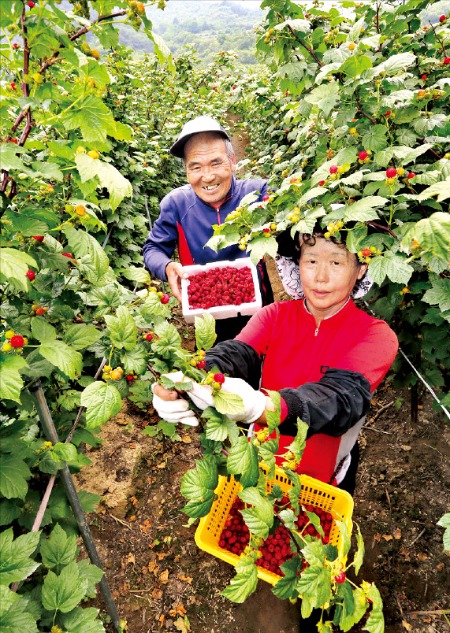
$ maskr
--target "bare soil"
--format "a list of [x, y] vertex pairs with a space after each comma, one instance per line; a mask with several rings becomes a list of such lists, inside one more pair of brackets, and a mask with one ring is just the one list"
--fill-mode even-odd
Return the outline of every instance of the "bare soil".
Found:
[[[270, 585], [260, 581], [256, 592], [242, 606], [231, 603], [219, 594], [233, 577], [233, 567], [198, 549], [194, 541], [195, 526], [186, 528], [187, 518], [181, 510], [185, 502], [179, 491], [182, 476], [201, 456], [197, 429], [182, 428], [176, 441], [151, 438], [142, 434], [143, 428], [158, 421], [151, 407], [144, 413], [129, 402], [122, 412], [103, 428], [104, 445], [87, 453], [94, 465], [83, 470], [78, 482], [84, 488], [104, 496], [98, 511], [88, 519], [121, 618], [127, 619], [129, 633], [171, 632], [176, 631], [198, 633], [299, 633], [298, 607], [272, 595]], [[366, 425], [360, 435], [361, 460], [355, 497], [354, 519], [360, 525], [367, 553], [358, 578], [376, 583], [383, 597], [387, 633], [443, 633], [450, 630], [443, 610], [449, 609], [448, 591], [450, 559], [444, 552], [442, 541], [443, 530], [435, 524], [449, 508], [449, 428], [443, 415], [432, 411], [430, 397], [424, 394], [417, 425], [410, 424], [409, 392], [394, 390], [387, 381], [374, 396]], [[268, 265], [278, 300], [286, 298], [272, 268]], [[100, 596], [96, 605], [103, 608]], [[187, 326], [183, 334], [190, 336]]]

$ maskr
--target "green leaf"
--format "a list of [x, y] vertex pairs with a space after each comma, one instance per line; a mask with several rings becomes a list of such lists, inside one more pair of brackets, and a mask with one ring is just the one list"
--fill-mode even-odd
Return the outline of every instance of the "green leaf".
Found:
[[76, 563], [72, 562], [64, 568], [59, 576], [51, 571], [49, 571], [44, 581], [42, 589], [42, 603], [45, 609], [49, 611], [59, 611], [66, 613], [72, 611], [85, 596], [88, 584], [87, 580], [79, 577], [79, 571]]
[[376, 74], [381, 74], [379, 73], [384, 72], [388, 75], [394, 75], [399, 71], [403, 71], [410, 66], [414, 64], [416, 60], [416, 56], [413, 53], [407, 52], [395, 55], [391, 55], [383, 62], [376, 67]]
[[16, 155], [21, 152], [26, 152], [25, 148], [22, 147], [15, 144], [11, 144], [2, 142], [0, 145], [0, 162], [2, 169], [6, 171], [10, 171], [15, 169], [21, 171], [26, 171], [26, 168], [20, 157]]
[[[450, 214], [443, 212], [437, 212], [428, 217], [418, 221], [413, 227], [412, 230], [408, 231], [402, 243], [408, 247], [414, 240], [418, 243], [421, 252], [425, 251], [442, 260], [450, 264], [449, 246], [450, 242]], [[450, 178], [447, 183], [450, 189]]]
[[93, 564], [91, 564], [89, 560], [85, 558], [77, 562], [79, 573], [81, 578], [85, 578], [88, 582], [88, 587], [86, 592], [86, 596], [92, 598], [96, 598], [96, 586], [100, 581], [103, 577], [104, 573], [100, 568]]
[[445, 551], [450, 551], [450, 512], [441, 517], [437, 524], [445, 529], [443, 537], [443, 542]]
[[369, 591], [366, 594], [368, 598], [372, 601], [372, 608], [369, 617], [363, 630], [372, 633], [384, 633], [385, 629], [382, 600], [379, 592], [376, 586], [372, 584]]
[[377, 125], [372, 125], [362, 137], [362, 146], [367, 150], [376, 151], [382, 150], [387, 147], [388, 143], [386, 136], [386, 128], [384, 125], [376, 124]]
[[243, 487], [253, 486], [257, 484], [259, 474], [257, 452], [252, 443], [248, 442], [247, 437], [241, 436], [235, 444], [230, 448], [227, 460], [227, 466], [228, 472], [241, 476], [240, 481]]
[[250, 253], [251, 261], [256, 265], [266, 255], [271, 257], [275, 257], [278, 247], [277, 240], [273, 237], [268, 238], [262, 238], [256, 239], [251, 241], [248, 246], [248, 250]]
[[105, 252], [96, 239], [84, 230], [77, 230], [72, 227], [66, 227], [64, 230], [70, 246], [78, 261], [79, 270], [94, 284], [99, 282], [107, 272], [109, 267], [109, 260]]
[[193, 518], [198, 518], [207, 515], [215, 499], [214, 491], [217, 486], [218, 478], [217, 464], [213, 456], [207, 456], [202, 460], [195, 460], [196, 467], [186, 472], [182, 477], [180, 490], [183, 496], [189, 500], [183, 509], [184, 513]]
[[422, 298], [423, 301], [432, 305], [438, 305], [440, 310], [443, 315], [450, 314], [450, 279], [446, 278], [433, 279], [432, 287], [426, 291]]
[[215, 320], [210, 313], [205, 312], [201, 317], [195, 317], [194, 324], [195, 322], [195, 336], [197, 349], [208, 350], [213, 346], [217, 338], [215, 330]]
[[0, 280], [2, 283], [9, 282], [19, 289], [25, 292], [28, 290], [28, 281], [26, 274], [30, 267], [38, 268], [38, 265], [33, 257], [22, 251], [11, 248], [0, 248]]
[[312, 104], [316, 104], [319, 109], [323, 111], [325, 116], [327, 117], [335, 106], [339, 98], [340, 89], [336, 82], [329, 83], [324, 84], [312, 90], [309, 94], [304, 97], [305, 101]]
[[0, 353], [0, 399], [11, 400], [21, 403], [20, 396], [24, 383], [20, 374], [20, 370], [27, 366], [27, 362], [22, 357], [10, 354], [6, 354]]
[[77, 538], [76, 533], [68, 536], [60, 525], [56, 524], [51, 533], [49, 538], [43, 540], [40, 547], [40, 551], [43, 563], [47, 568], [54, 569], [58, 572], [66, 565], [75, 560], [78, 552], [77, 543]]
[[[238, 431], [235, 423], [225, 417], [224, 419], [216, 414], [210, 417], [209, 418], [205, 428], [205, 431], [207, 439], [219, 442], [223, 442], [228, 438], [235, 438], [234, 441], [236, 441]], [[214, 412], [216, 411], [212, 408], [209, 408]], [[202, 417], [206, 417], [203, 413]]]
[[286, 561], [281, 566], [284, 576], [277, 582], [273, 588], [273, 592], [279, 599], [296, 598], [298, 595], [296, 588], [298, 573], [301, 569], [302, 564], [302, 560], [300, 556], [294, 556], [293, 558]]
[[76, 350], [80, 350], [96, 343], [102, 336], [102, 332], [93, 325], [89, 324], [71, 324], [64, 333], [64, 341], [69, 345]]
[[115, 316], [109, 315], [105, 315], [105, 320], [108, 327], [112, 344], [119, 349], [132, 350], [136, 345], [138, 331], [135, 322], [128, 309], [124, 306], [118, 306]]
[[379, 196], [367, 196], [350, 205], [345, 207], [344, 212], [344, 217], [345, 221], [356, 221], [363, 222], [376, 219], [378, 218], [378, 213], [373, 209], [383, 206], [389, 202], [389, 199]]
[[114, 119], [112, 113], [102, 101], [102, 100], [91, 93], [85, 96], [77, 103], [77, 107], [64, 111], [60, 118], [66, 130], [80, 129], [83, 139], [88, 142], [93, 143], [99, 142], [105, 143], [109, 132], [114, 132]]
[[261, 494], [257, 488], [249, 487], [241, 491], [238, 495], [245, 503], [254, 507], [241, 510], [244, 521], [252, 533], [263, 538], [267, 538], [269, 531], [273, 525], [274, 519], [274, 511], [271, 501]]
[[339, 551], [340, 556], [344, 556], [350, 551], [351, 545], [351, 535], [348, 528], [346, 523], [335, 518], [335, 521], [340, 533], [341, 541]]
[[82, 368], [82, 355], [68, 346], [67, 344], [62, 341], [56, 340], [47, 341], [46, 339], [38, 348], [41, 355], [71, 379], [74, 379], [76, 374], [81, 374]]
[[12, 591], [8, 588], [4, 586], [0, 586], [0, 629], [1, 633], [17, 633], [19, 630], [27, 633], [38, 633], [36, 618], [32, 613], [28, 612], [29, 599]]
[[101, 621], [97, 617], [99, 610], [92, 607], [86, 608], [81, 608], [77, 607], [71, 612], [62, 618], [62, 624], [66, 633], [105, 633], [104, 627]]
[[257, 570], [256, 566], [252, 560], [251, 560], [245, 558], [240, 560], [236, 567], [236, 575], [231, 580], [229, 586], [225, 588], [222, 594], [231, 601], [240, 604], [244, 602], [248, 596], [254, 592], [258, 584]]
[[28, 466], [18, 455], [10, 454], [2, 454], [0, 457], [0, 493], [7, 499], [13, 499], [15, 498], [24, 499], [28, 490], [27, 480], [32, 476]]
[[35, 552], [39, 541], [41, 532], [31, 532], [22, 535], [15, 539], [13, 537], [13, 530], [10, 528], [0, 534], [0, 585], [8, 585], [13, 582], [18, 582], [27, 578], [41, 565], [29, 557]]
[[121, 364], [124, 368], [126, 372], [133, 372], [138, 375], [143, 374], [147, 368], [148, 358], [148, 354], [143, 346], [137, 346], [130, 351], [122, 350], [119, 355]]
[[343, 72], [348, 76], [353, 78], [356, 77], [366, 70], [373, 66], [371, 59], [366, 55], [351, 55], [342, 65], [339, 70]]
[[330, 571], [327, 567], [317, 566], [310, 566], [304, 569], [298, 580], [296, 588], [303, 599], [308, 598], [314, 607], [321, 607], [331, 600], [331, 584]]
[[354, 556], [353, 563], [356, 575], [358, 575], [360, 569], [363, 562], [365, 551], [364, 541], [361, 532], [359, 525], [356, 524], [357, 532], [356, 540], [357, 542], [357, 549]]
[[129, 280], [145, 284], [151, 284], [151, 278], [149, 272], [145, 268], [141, 267], [139, 268], [135, 266], [130, 266], [123, 272], [123, 276]]
[[88, 427], [94, 427], [99, 426], [110, 419], [120, 411], [122, 406], [122, 399], [118, 390], [114, 385], [100, 381], [92, 382], [82, 393], [80, 401], [82, 406], [86, 407], [86, 421]]
[[369, 273], [370, 277], [376, 284], [381, 285], [385, 278], [387, 276], [390, 281], [406, 285], [411, 277], [413, 271], [413, 267], [407, 263], [405, 257], [387, 252], [381, 257], [376, 257], [369, 263]]
[[214, 406], [220, 413], [233, 415], [241, 413], [245, 411], [245, 406], [243, 401], [241, 397], [236, 394], [222, 390], [213, 395]]
[[42, 317], [33, 317], [31, 320], [31, 328], [32, 336], [40, 342], [45, 342], [52, 341], [56, 339], [56, 329]]
[[108, 191], [110, 196], [111, 210], [115, 211], [124, 198], [132, 196], [132, 185], [112, 164], [104, 162], [99, 159], [94, 159], [86, 154], [78, 154], [75, 159], [82, 183], [88, 181], [97, 175], [101, 187], [105, 187]]

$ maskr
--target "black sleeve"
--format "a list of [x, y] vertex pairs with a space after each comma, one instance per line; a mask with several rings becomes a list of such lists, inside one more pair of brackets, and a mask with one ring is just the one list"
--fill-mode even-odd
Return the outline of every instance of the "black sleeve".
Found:
[[249, 383], [255, 389], [259, 389], [262, 363], [258, 354], [249, 344], [236, 340], [228, 340], [219, 343], [206, 352], [206, 368], [209, 370], [216, 367], [225, 374], [242, 379]]
[[280, 394], [287, 404], [288, 414], [280, 426], [280, 432], [287, 435], [295, 435], [297, 428], [297, 417], [309, 425], [308, 437], [317, 433], [323, 433], [336, 437], [341, 436], [359, 420], [364, 416], [369, 407], [371, 398], [370, 391], [370, 383], [362, 374], [353, 371], [330, 368], [326, 368], [325, 373], [319, 381], [305, 384], [296, 389], [281, 389]]

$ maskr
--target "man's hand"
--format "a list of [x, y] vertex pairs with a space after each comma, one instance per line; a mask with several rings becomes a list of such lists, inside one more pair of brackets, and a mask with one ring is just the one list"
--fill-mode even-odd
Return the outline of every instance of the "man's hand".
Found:
[[181, 278], [184, 277], [183, 268], [180, 263], [176, 262], [169, 262], [167, 265], [165, 270], [170, 288], [173, 295], [177, 300], [181, 302]]

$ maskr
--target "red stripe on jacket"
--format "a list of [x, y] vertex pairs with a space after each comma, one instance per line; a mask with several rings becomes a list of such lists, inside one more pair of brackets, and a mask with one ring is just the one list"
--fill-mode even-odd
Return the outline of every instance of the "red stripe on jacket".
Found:
[[188, 243], [183, 229], [180, 223], [177, 221], [178, 241], [178, 250], [181, 266], [193, 265], [195, 263], [190, 251]]

